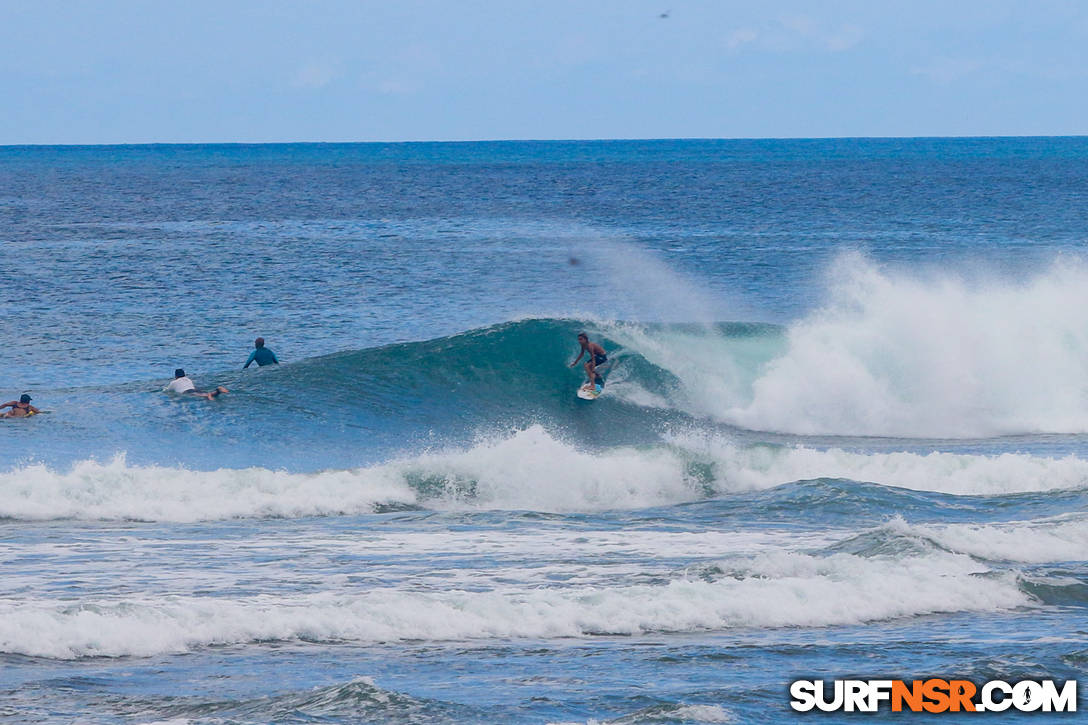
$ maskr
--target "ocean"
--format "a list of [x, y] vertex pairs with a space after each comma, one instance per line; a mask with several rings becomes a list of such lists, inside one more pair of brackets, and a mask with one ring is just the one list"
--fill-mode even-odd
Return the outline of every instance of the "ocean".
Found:
[[[856, 722], [867, 715], [794, 713], [788, 688], [794, 679], [1088, 680], [1088, 138], [1078, 138], [889, 139], [0, 147], [0, 403], [28, 392], [45, 415], [0, 422], [0, 721], [24, 723], [699, 723]], [[577, 332], [585, 330], [613, 360], [602, 398], [580, 401]], [[211, 402], [161, 392], [180, 366], [205, 390], [222, 384], [231, 392]], [[283, 364], [241, 370], [259, 335]], [[944, 716], [947, 721], [1019, 722], [1012, 712]], [[1070, 715], [1035, 713], [1032, 722], [1069, 722]]]

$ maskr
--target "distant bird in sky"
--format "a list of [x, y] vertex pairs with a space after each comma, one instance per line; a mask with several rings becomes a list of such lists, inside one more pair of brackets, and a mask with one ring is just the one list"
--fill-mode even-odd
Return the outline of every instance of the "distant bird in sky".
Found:
[[669, 10], [659, 15], [659, 18], [664, 19], [665, 19], [669, 18], [671, 11], [672, 10]]

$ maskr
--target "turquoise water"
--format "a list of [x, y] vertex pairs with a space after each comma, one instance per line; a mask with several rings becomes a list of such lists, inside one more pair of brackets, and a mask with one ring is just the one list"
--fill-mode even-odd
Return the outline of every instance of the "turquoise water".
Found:
[[[7, 585], [0, 597], [0, 718], [16, 722], [777, 722], [803, 717], [788, 710], [788, 682], [800, 677], [1082, 678], [1088, 661], [1088, 437], [1087, 140], [1041, 138], [782, 141], [715, 141], [0, 148], [0, 330], [6, 343], [0, 377], [3, 401], [27, 391], [48, 415], [0, 422], [0, 556]], [[578, 401], [577, 331], [603, 343], [615, 365], [599, 401]], [[232, 392], [211, 403], [162, 394], [174, 368], [183, 366], [203, 389], [225, 384]], [[284, 365], [240, 370], [259, 334]]]

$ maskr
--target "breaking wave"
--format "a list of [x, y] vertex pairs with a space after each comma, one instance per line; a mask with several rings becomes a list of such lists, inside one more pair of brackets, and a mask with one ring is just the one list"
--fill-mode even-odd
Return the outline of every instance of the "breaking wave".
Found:
[[[535, 425], [520, 431], [485, 439], [467, 447], [418, 454], [367, 467], [300, 473], [254, 467], [205, 471], [176, 467], [130, 465], [122, 456], [109, 462], [83, 461], [64, 471], [34, 463], [0, 474], [0, 518], [29, 520], [55, 519], [189, 521], [255, 517], [294, 517], [360, 514], [399, 508], [584, 512], [666, 506], [818, 479], [852, 482], [849, 498], [864, 501], [860, 483], [945, 494], [993, 496], [1044, 491], [1080, 491], [1088, 481], [1088, 461], [1075, 456], [1049, 457], [1024, 454], [975, 455], [941, 452], [864, 453], [790, 445], [742, 445], [725, 436], [699, 434], [673, 435], [669, 442], [648, 446], [623, 446], [590, 452]], [[814, 505], [812, 485], [789, 505]]]

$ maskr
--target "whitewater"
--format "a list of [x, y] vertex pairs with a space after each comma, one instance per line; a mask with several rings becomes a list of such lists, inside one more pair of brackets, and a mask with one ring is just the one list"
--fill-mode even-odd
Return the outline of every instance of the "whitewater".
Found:
[[[1076, 194], [1088, 145], [1077, 139], [925, 139], [913, 141], [644, 142], [0, 149], [0, 177], [10, 194], [0, 265], [0, 332], [23, 343], [6, 349], [0, 382], [6, 400], [28, 391], [46, 415], [0, 422], [0, 661], [0, 720], [15, 722], [567, 722], [668, 723], [789, 721], [788, 682], [810, 677], [1084, 678], [1088, 651], [1088, 267]], [[602, 398], [578, 401], [577, 332], [603, 344], [614, 362]], [[173, 398], [160, 390], [179, 365], [203, 388], [224, 384], [232, 392], [213, 402]], [[255, 336], [262, 335], [284, 364], [241, 371]], [[33, 304], [17, 291], [40, 279]]]

